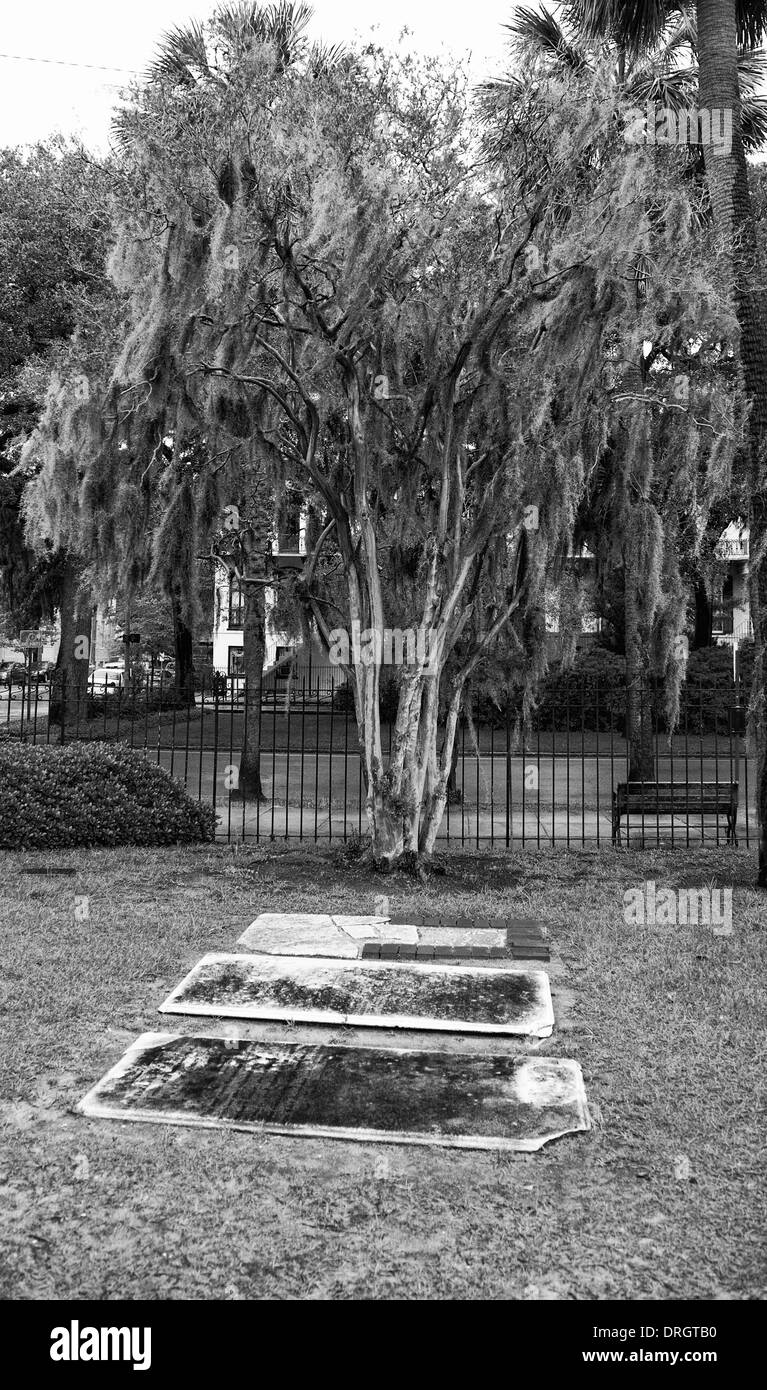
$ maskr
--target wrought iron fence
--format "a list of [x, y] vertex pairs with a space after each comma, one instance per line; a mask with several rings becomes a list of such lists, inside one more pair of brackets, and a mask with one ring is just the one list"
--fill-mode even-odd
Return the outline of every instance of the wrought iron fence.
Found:
[[[651, 762], [634, 775], [631, 741], [626, 737], [626, 689], [585, 686], [550, 692], [524, 728], [513, 699], [505, 709], [477, 700], [460, 720], [440, 843], [519, 850], [549, 846], [597, 847], [614, 844], [617, 787], [632, 781], [639, 787], [620, 823], [621, 843], [687, 846], [700, 841], [724, 845], [728, 838], [727, 789], [737, 801], [736, 834], [748, 846], [756, 836], [754, 760], [742, 729], [740, 693], [735, 686], [713, 706], [701, 689], [683, 692], [677, 729], [668, 732], [660, 693], [649, 690], [641, 708], [638, 738]], [[333, 667], [294, 674], [282, 688], [265, 681], [253, 691], [244, 678], [202, 680], [191, 703], [177, 696], [172, 680], [150, 670], [145, 679], [126, 683], [121, 675], [92, 678], [80, 689], [67, 689], [61, 679], [30, 681], [25, 677], [0, 691], [0, 721], [8, 735], [34, 744], [78, 740], [121, 741], [154, 759], [183, 783], [190, 795], [216, 806], [222, 839], [344, 841], [366, 832], [365, 793], [352, 694]], [[241, 749], [258, 748], [262, 798], [242, 794], [238, 781]], [[391, 751], [392, 726], [383, 709], [382, 725], [384, 756]], [[658, 796], [657, 785], [672, 789], [669, 809], [668, 793]]]

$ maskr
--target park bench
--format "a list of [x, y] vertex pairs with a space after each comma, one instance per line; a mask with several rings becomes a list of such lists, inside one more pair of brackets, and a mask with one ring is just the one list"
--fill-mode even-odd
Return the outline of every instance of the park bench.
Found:
[[738, 782], [707, 782], [689, 783], [632, 781], [619, 784], [613, 793], [612, 844], [621, 843], [621, 818], [637, 814], [644, 820], [644, 816], [679, 815], [690, 819], [707, 815], [726, 818], [727, 843], [737, 845]]

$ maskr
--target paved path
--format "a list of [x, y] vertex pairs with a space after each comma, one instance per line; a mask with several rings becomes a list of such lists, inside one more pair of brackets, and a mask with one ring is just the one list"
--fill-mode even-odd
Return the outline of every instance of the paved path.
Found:
[[[192, 796], [213, 803], [215, 769], [215, 803], [220, 819], [219, 834], [226, 838], [297, 838], [324, 841], [344, 840], [365, 829], [364, 799], [358, 757], [324, 754], [304, 758], [303, 779], [299, 754], [263, 757], [262, 766], [267, 801], [259, 805], [230, 798], [225, 782], [228, 769], [236, 768], [236, 756], [224, 751], [215, 761], [212, 753], [190, 750], [189, 756], [160, 749], [159, 761], [184, 783]], [[570, 766], [569, 774], [559, 758], [555, 769], [542, 763], [538, 790], [526, 790], [521, 758], [512, 769], [509, 788], [507, 829], [505, 759], [496, 759], [492, 782], [488, 768], [480, 769], [480, 797], [478, 805], [475, 777], [466, 779], [464, 802], [448, 806], [439, 834], [440, 841], [468, 845], [481, 843], [503, 847], [611, 844], [611, 767], [593, 758]], [[653, 843], [659, 835], [678, 846], [700, 843], [702, 830], [707, 843], [725, 842], [724, 824], [710, 817], [690, 819], [650, 816], [645, 823], [645, 838]], [[730, 773], [721, 760], [703, 759], [703, 778], [726, 778]], [[753, 764], [749, 768], [749, 831], [755, 833]], [[742, 839], [746, 836], [745, 799], [742, 794], [738, 829]], [[660, 760], [659, 777], [670, 776], [669, 760]], [[630, 839], [638, 839], [642, 827], [632, 819]], [[688, 770], [692, 781], [700, 778], [700, 764]], [[615, 782], [625, 777], [624, 766], [614, 769]], [[675, 765], [674, 776], [681, 780], [684, 773]], [[483, 770], [488, 776], [487, 786], [482, 788]], [[741, 782], [745, 778], [745, 759], [741, 766]]]

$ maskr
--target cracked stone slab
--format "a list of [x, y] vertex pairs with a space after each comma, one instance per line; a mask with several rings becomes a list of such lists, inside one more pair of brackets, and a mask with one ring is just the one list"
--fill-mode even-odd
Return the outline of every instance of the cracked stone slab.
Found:
[[[419, 944], [464, 947], [494, 947], [506, 949], [507, 944], [507, 936], [505, 931], [490, 929], [427, 927], [417, 927], [417, 940]], [[383, 940], [392, 940], [388, 933], [397, 927], [387, 927]]]
[[334, 927], [333, 917], [329, 914], [291, 913], [261, 913], [251, 925], [260, 929], [281, 927], [305, 930], [325, 929], [329, 930]]
[[549, 1037], [555, 1021], [548, 976], [544, 971], [499, 966], [491, 970], [473, 965], [383, 961], [266, 955], [212, 954], [205, 956], [160, 1006], [161, 1013], [200, 1015], [393, 1028]]
[[337, 925], [354, 940], [363, 942], [384, 941], [399, 944], [417, 944], [419, 939], [418, 930], [415, 926], [404, 924], [389, 925], [387, 918], [361, 918], [337, 916], [333, 918]]
[[218, 1037], [147, 1033], [138, 1038], [121, 1059], [78, 1105], [81, 1112], [91, 1117], [356, 1141], [531, 1152], [562, 1135], [589, 1131], [590, 1121], [580, 1066], [571, 1059], [525, 1058], [508, 1054], [437, 1052], [425, 1050], [262, 1042]]
[[328, 917], [306, 915], [297, 923], [291, 914], [263, 914], [250, 925], [239, 939], [238, 945], [257, 952], [287, 956], [304, 956], [315, 955], [320, 957], [355, 958], [359, 955], [359, 946]]
[[389, 941], [399, 944], [418, 944], [418, 931], [415, 926], [403, 925], [389, 926], [386, 918], [368, 915], [290, 914], [265, 913], [254, 919], [236, 943], [248, 949], [269, 954], [329, 957], [354, 959], [361, 955], [361, 943]]

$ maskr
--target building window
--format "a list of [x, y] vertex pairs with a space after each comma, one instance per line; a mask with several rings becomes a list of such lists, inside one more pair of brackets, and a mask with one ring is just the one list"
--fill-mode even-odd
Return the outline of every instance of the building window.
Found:
[[242, 677], [244, 674], [244, 647], [230, 647], [228, 651], [228, 675], [231, 677]]
[[278, 682], [284, 682], [288, 680], [291, 669], [291, 658], [293, 654], [293, 649], [289, 646], [278, 646], [276, 648], [276, 663], [275, 680]]
[[245, 599], [239, 581], [232, 578], [229, 585], [228, 630], [241, 630], [244, 626]]
[[733, 580], [732, 575], [728, 575], [714, 591], [712, 610], [712, 633], [719, 635], [731, 635], [733, 631]]
[[288, 491], [284, 499], [278, 531], [278, 551], [288, 553], [298, 553], [300, 549], [301, 519], [301, 497]]

